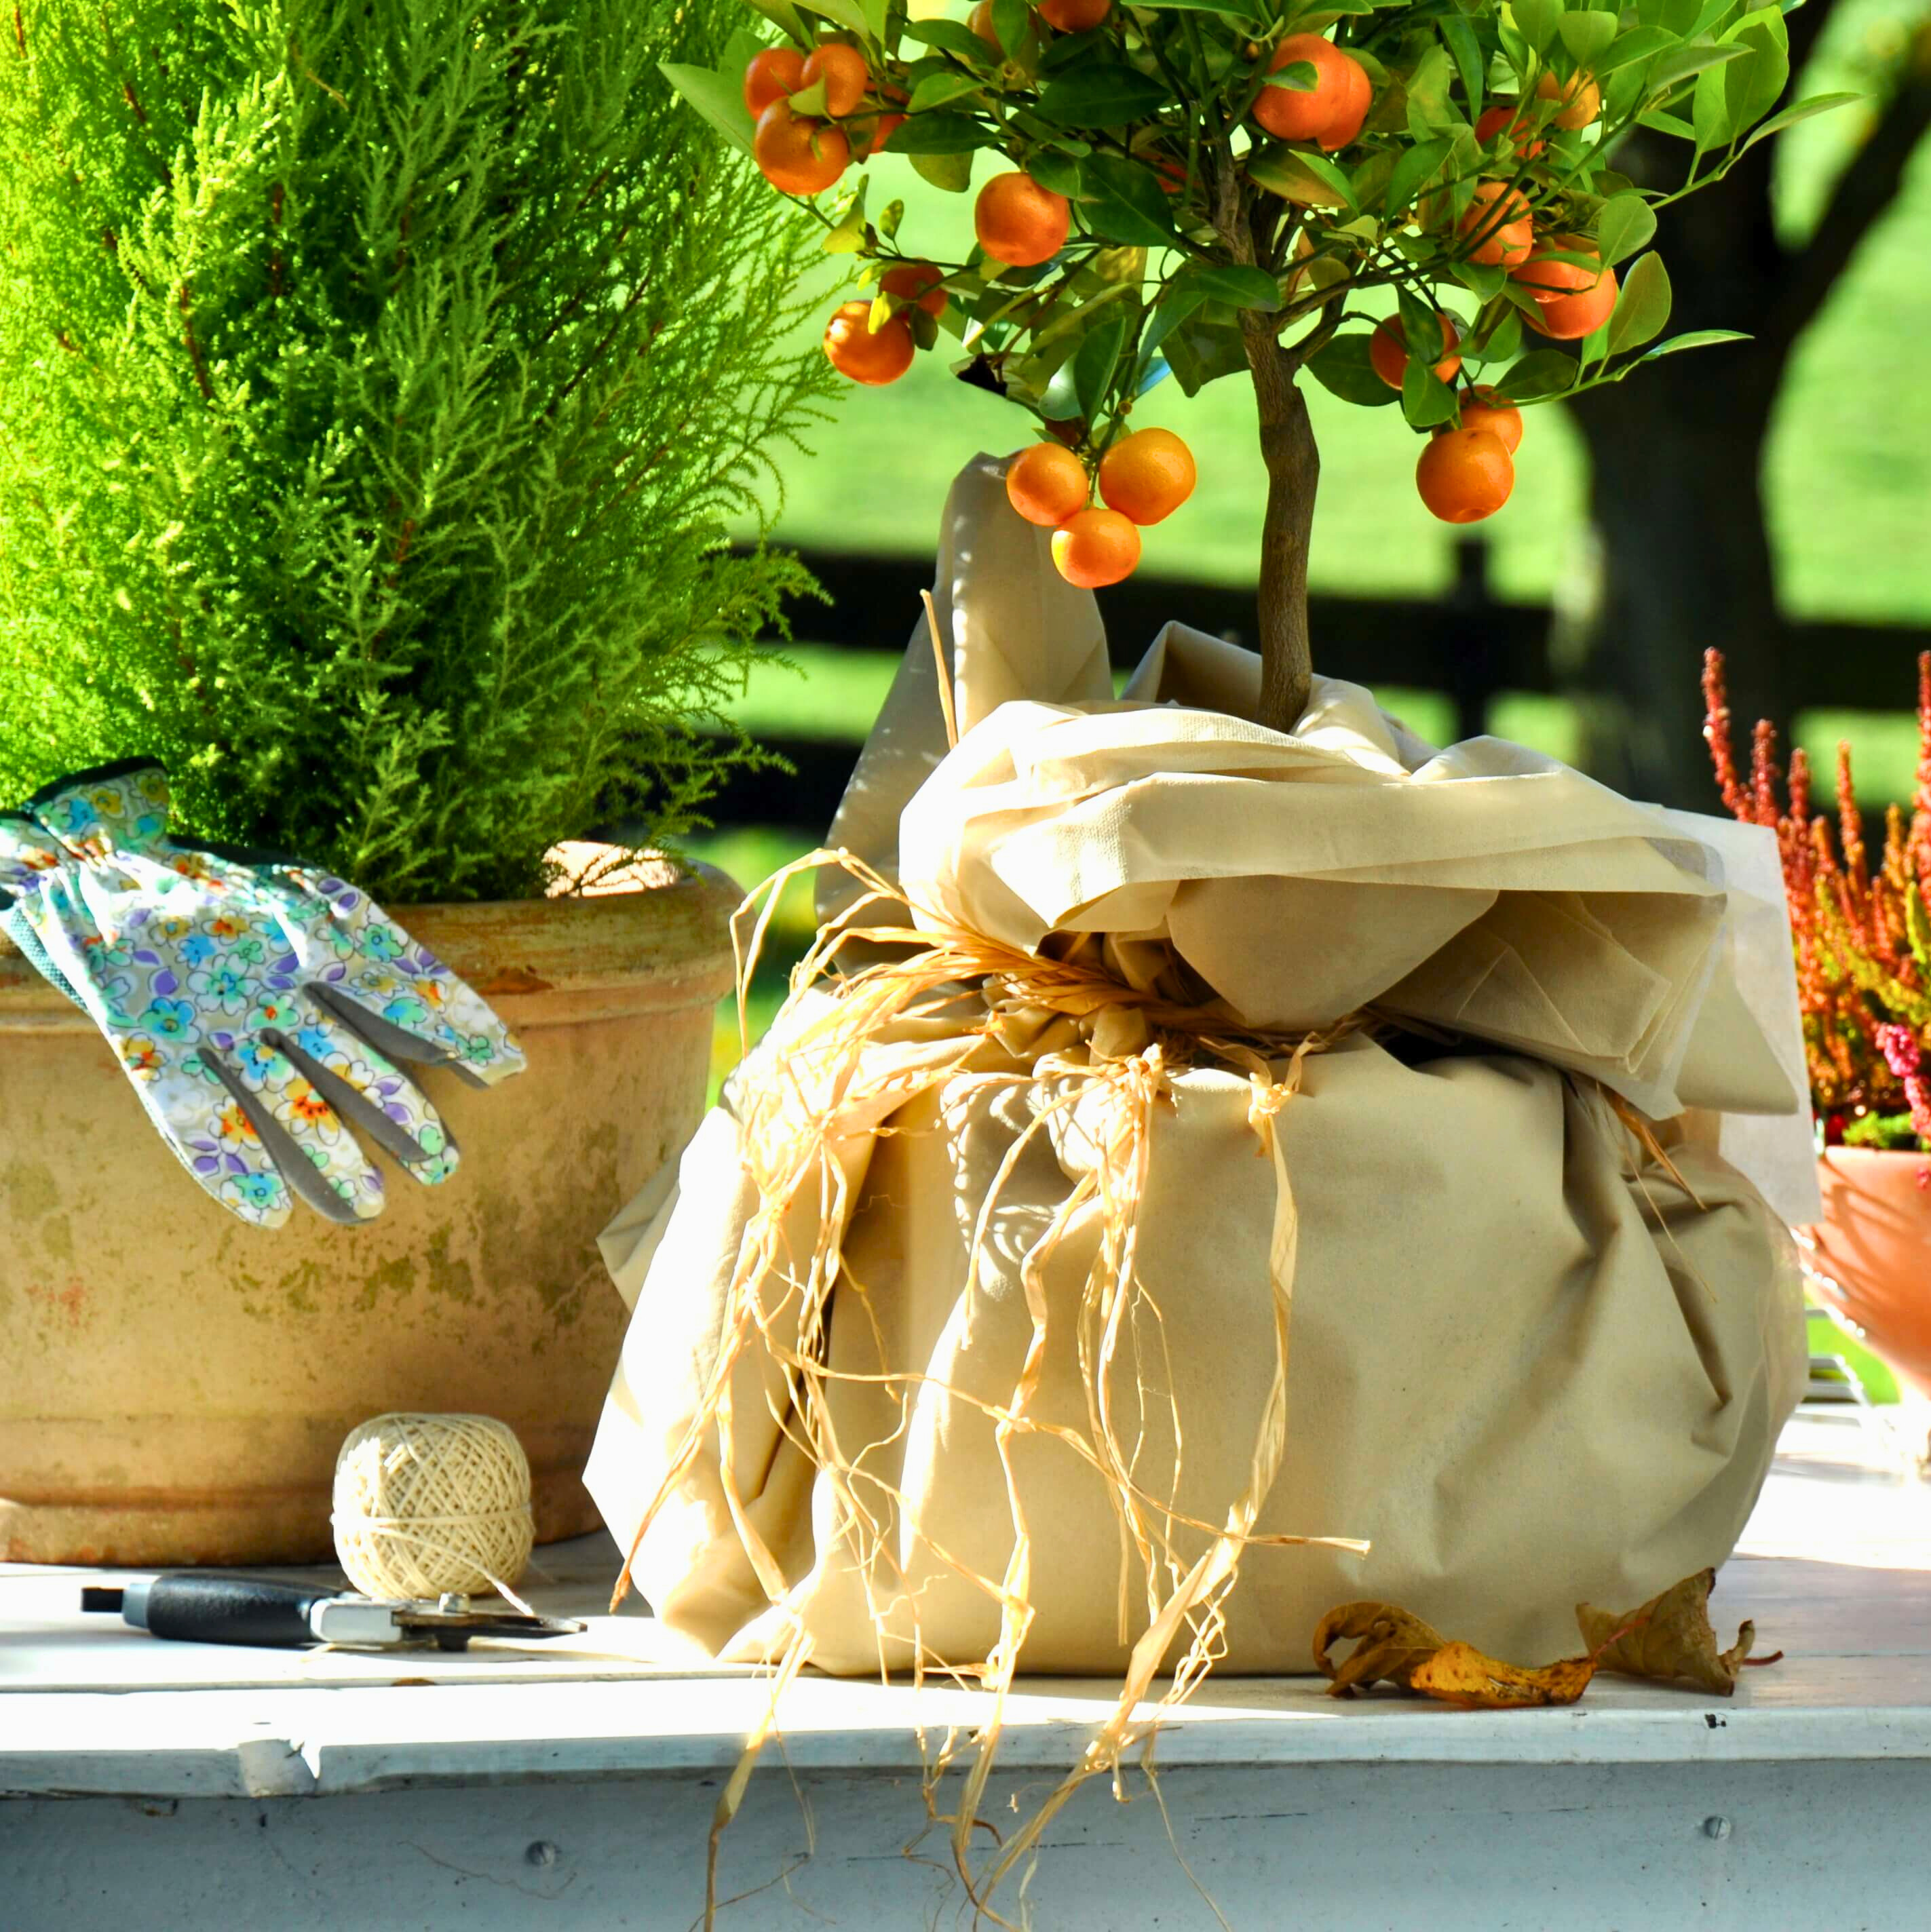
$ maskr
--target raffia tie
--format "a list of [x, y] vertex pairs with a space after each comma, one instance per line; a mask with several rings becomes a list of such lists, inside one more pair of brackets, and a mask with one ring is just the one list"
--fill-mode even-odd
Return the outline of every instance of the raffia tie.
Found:
[[417, 1600], [492, 1589], [527, 1615], [528, 1607], [513, 1588], [528, 1565], [534, 1538], [530, 1472], [524, 1451], [513, 1430], [497, 1418], [476, 1414], [395, 1413], [377, 1416], [350, 1432], [339, 1451], [334, 1480], [332, 1523], [338, 1560], [356, 1588], [372, 1598]]
[[[791, 997], [737, 1096], [740, 1151], [758, 1193], [726, 1301], [719, 1354], [705, 1395], [638, 1532], [638, 1543], [709, 1440], [718, 1444], [721, 1490], [748, 1559], [792, 1633], [779, 1656], [771, 1707], [718, 1802], [706, 1921], [714, 1904], [717, 1837], [740, 1804], [752, 1762], [776, 1722], [776, 1696], [809, 1654], [803, 1606], [757, 1528], [733, 1454], [731, 1373], [747, 1350], [758, 1349], [782, 1374], [788, 1395], [782, 1426], [830, 1486], [831, 1534], [862, 1553], [863, 1573], [902, 1576], [890, 1526], [877, 1520], [875, 1470], [861, 1487], [833, 1420], [827, 1340], [851, 1203], [837, 1144], [860, 1119], [877, 1120], [955, 1077], [1052, 1090], [1011, 1147], [981, 1203], [964, 1295], [975, 1292], [976, 1261], [1002, 1192], [1032, 1142], [1084, 1100], [1099, 1098], [1096, 1168], [1071, 1189], [1024, 1271], [1033, 1335], [1014, 1388], [995, 1401], [947, 1385], [945, 1393], [991, 1420], [1006, 1480], [1014, 1544], [1003, 1575], [984, 1576], [920, 1536], [929, 1554], [964, 1576], [1000, 1606], [1000, 1635], [981, 1665], [929, 1655], [913, 1628], [914, 1673], [975, 1677], [993, 1697], [949, 1823], [954, 1862], [970, 1898], [996, 1925], [1008, 1924], [987, 1903], [1080, 1784], [1117, 1768], [1200, 1684], [1224, 1646], [1226, 1604], [1248, 1548], [1319, 1544], [1362, 1553], [1368, 1546], [1350, 1539], [1260, 1533], [1255, 1526], [1285, 1454], [1289, 1319], [1299, 1222], [1275, 1117], [1299, 1085], [1306, 1060], [1358, 1030], [1356, 1018], [1317, 1033], [1254, 1029], [1218, 1006], [1197, 1006], [1124, 983], [1090, 958], [1050, 958], [1017, 950], [914, 908], [879, 874], [847, 853], [820, 851], [785, 868], [754, 892], [739, 914], [739, 1013], [779, 897], [794, 876], [835, 865], [859, 881], [863, 896], [824, 928], [791, 977]], [[1188, 1516], [1135, 1480], [1134, 1449], [1116, 1435], [1109, 1394], [1146, 1299], [1134, 1264], [1155, 1118], [1176, 1068], [1207, 1060], [1246, 1077], [1257, 1155], [1272, 1162], [1277, 1196], [1268, 1270], [1276, 1355], [1245, 1484], [1218, 1522]], [[1073, 1772], [980, 1865], [975, 1829], [1034, 1610], [1029, 1598], [1032, 1544], [1011, 1446], [1028, 1432], [1062, 1442], [1101, 1478], [1122, 1538], [1119, 1625], [1126, 1635], [1137, 1594], [1140, 1623], [1115, 1707]], [[1031, 1413], [1047, 1351], [1044, 1267], [1078, 1215], [1096, 1208], [1102, 1228], [1077, 1324], [1090, 1410], [1086, 1428], [1069, 1428]], [[923, 1019], [956, 1028], [958, 1052], [922, 1057], [915, 1066], [867, 1053], [889, 1028]], [[818, 1231], [809, 1253], [793, 1245], [785, 1226], [795, 1206]], [[1136, 1720], [1169, 1655], [1179, 1657], [1151, 1719]], [[929, 1804], [953, 1756], [949, 1744], [928, 1769]], [[884, 1595], [916, 1618], [917, 1592], [888, 1587]], [[872, 1604], [884, 1668], [889, 1605]], [[907, 1390], [933, 1379], [910, 1371], [890, 1378]], [[1004, 1048], [1005, 1067], [986, 1068], [987, 1042]], [[911, 909], [918, 924], [866, 922]], [[898, 1493], [893, 1499], [917, 1536], [915, 1509]]]

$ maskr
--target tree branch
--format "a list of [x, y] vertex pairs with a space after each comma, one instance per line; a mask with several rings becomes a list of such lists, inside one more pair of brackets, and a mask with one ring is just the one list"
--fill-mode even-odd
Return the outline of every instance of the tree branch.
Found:
[[1915, 148], [1931, 124], [1931, 27], [1921, 28], [1901, 64], [1901, 82], [1869, 137], [1839, 178], [1810, 242], [1791, 257], [1781, 294], [1769, 314], [1762, 333], [1780, 342], [1790, 343], [1815, 316], [1864, 237], [1896, 199]]

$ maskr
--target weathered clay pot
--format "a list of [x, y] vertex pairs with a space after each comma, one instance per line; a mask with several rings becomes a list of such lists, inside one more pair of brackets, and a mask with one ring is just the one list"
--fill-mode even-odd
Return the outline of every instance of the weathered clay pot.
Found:
[[1896, 1152], [1840, 1146], [1826, 1149], [1818, 1162], [1824, 1217], [1813, 1229], [1813, 1288], [1864, 1336], [1874, 1352], [1921, 1391], [1931, 1395], [1931, 1157], [1916, 1152]]
[[682, 878], [659, 866], [647, 889], [587, 898], [397, 908], [401, 923], [489, 998], [526, 1049], [527, 1071], [488, 1092], [444, 1072], [422, 1076], [464, 1154], [450, 1181], [426, 1189], [391, 1168], [384, 1214], [360, 1228], [336, 1228], [299, 1207], [285, 1228], [268, 1233], [234, 1220], [192, 1184], [149, 1126], [125, 1076], [92, 1026], [0, 939], [0, 1560], [139, 1564], [311, 1561], [330, 1552], [329, 1496], [335, 1452], [350, 1429], [377, 1412], [400, 1408], [484, 1412], [514, 1426], [531, 1462], [539, 1540], [584, 1533], [599, 1520], [580, 1479], [626, 1318], [594, 1241], [600, 1226], [689, 1137], [704, 1104], [713, 1004], [732, 980], [728, 922], [737, 895], [717, 875]]

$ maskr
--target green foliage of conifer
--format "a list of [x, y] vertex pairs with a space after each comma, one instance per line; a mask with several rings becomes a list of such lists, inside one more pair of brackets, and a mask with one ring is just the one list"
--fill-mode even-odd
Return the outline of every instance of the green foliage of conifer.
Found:
[[810, 414], [826, 377], [822, 358], [780, 350], [812, 236], [674, 100], [657, 63], [716, 59], [728, 36], [718, 0], [21, 0], [0, 35], [0, 802], [77, 766], [143, 752], [164, 760], [193, 831], [301, 854], [396, 900], [517, 896], [539, 890], [545, 847], [620, 815], [674, 837], [746, 746], [719, 716], [782, 596], [807, 584], [793, 562], [723, 554], [725, 523], [774, 490], [770, 454]]

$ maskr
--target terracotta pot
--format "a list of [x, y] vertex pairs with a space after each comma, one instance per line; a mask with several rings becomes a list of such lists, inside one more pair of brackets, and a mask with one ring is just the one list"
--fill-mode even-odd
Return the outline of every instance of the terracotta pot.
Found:
[[626, 1316], [595, 1245], [599, 1228], [689, 1138], [704, 1101], [713, 1005], [733, 976], [728, 922], [738, 895], [719, 874], [681, 878], [658, 866], [647, 888], [589, 898], [396, 908], [401, 922], [491, 1000], [526, 1048], [527, 1071], [488, 1092], [434, 1072], [423, 1079], [463, 1151], [458, 1174], [432, 1189], [392, 1170], [384, 1214], [360, 1228], [336, 1228], [299, 1207], [285, 1228], [269, 1233], [235, 1220], [191, 1183], [146, 1122], [126, 1078], [91, 1024], [0, 940], [0, 1560], [140, 1564], [315, 1561], [330, 1554], [329, 1496], [335, 1453], [348, 1430], [374, 1413], [398, 1408], [485, 1412], [511, 1424], [529, 1453], [539, 1541], [584, 1533], [599, 1521], [580, 1479]]
[[1879, 1356], [1920, 1391], [1931, 1395], [1931, 1156], [1916, 1152], [1895, 1152], [1839, 1146], [1827, 1149], [1818, 1160], [1824, 1219], [1814, 1228], [1812, 1289], [1850, 1322]]

